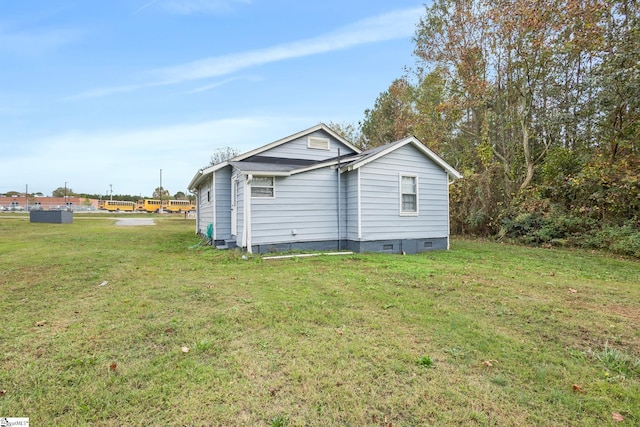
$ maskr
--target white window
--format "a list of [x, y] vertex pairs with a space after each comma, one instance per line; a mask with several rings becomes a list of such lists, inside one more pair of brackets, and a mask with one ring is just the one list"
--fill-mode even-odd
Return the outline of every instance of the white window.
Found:
[[251, 185], [251, 196], [255, 198], [275, 198], [275, 177], [253, 177]]
[[330, 148], [330, 138], [316, 137], [309, 136], [308, 139], [308, 148], [314, 149], [329, 150]]
[[412, 175], [400, 174], [400, 215], [405, 215], [409, 216], [418, 214], [418, 175]]

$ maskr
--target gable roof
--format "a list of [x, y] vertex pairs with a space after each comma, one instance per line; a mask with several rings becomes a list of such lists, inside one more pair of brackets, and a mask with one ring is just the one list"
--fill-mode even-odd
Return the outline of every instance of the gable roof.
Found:
[[[268, 144], [214, 165], [198, 170], [192, 179], [188, 186], [189, 190], [195, 189], [204, 179], [208, 175], [229, 165], [232, 165], [241, 170], [255, 172], [273, 172], [272, 175], [290, 176], [292, 171], [297, 169], [297, 173], [318, 167], [315, 165], [308, 165], [304, 166], [297, 164], [277, 165], [272, 165], [262, 162], [241, 162], [244, 160], [258, 155], [266, 151], [307, 135], [317, 131], [321, 130], [327, 133], [332, 137], [352, 150], [356, 153], [361, 153], [361, 150], [323, 123], [319, 124]], [[324, 160], [316, 164], [323, 164], [330, 160]]]
[[323, 123], [319, 123], [319, 124], [307, 129], [278, 140], [271, 143], [235, 157], [230, 160], [236, 161], [240, 161], [250, 157], [254, 156], [281, 145], [317, 131], [322, 130], [329, 134], [329, 135], [355, 152], [360, 154], [361, 150], [359, 149], [337, 133]]
[[423, 144], [416, 137], [412, 136], [391, 143], [362, 152], [358, 155], [352, 156], [349, 162], [341, 168], [342, 172], [347, 171], [355, 170], [406, 145], [410, 144], [416, 148], [446, 171], [449, 176], [455, 179], [462, 178], [462, 175], [450, 165]]

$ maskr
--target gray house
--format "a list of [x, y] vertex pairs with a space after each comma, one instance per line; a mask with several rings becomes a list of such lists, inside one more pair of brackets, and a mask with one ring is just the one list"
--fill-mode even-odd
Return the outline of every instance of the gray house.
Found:
[[461, 175], [413, 136], [363, 152], [325, 125], [320, 124], [197, 172], [189, 185], [189, 190], [197, 196], [196, 233], [210, 236], [218, 248], [239, 247], [250, 253], [297, 250], [349, 250], [360, 252], [416, 253], [434, 249], [449, 249], [449, 183]]

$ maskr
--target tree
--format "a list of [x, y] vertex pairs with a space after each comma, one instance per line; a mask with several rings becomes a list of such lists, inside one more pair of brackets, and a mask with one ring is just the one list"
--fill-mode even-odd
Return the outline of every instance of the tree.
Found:
[[634, 0], [611, 1], [612, 5], [606, 14], [606, 29], [603, 50], [605, 54], [600, 65], [594, 74], [596, 82], [601, 88], [595, 101], [595, 110], [601, 112], [597, 119], [599, 136], [602, 143], [601, 148], [606, 151], [611, 161], [618, 160], [629, 154], [639, 155], [640, 151], [640, 65], [640, 5]]
[[240, 153], [238, 149], [226, 146], [228, 147], [218, 148], [211, 157], [210, 160], [209, 167], [223, 162], [232, 158], [236, 156]]
[[180, 191], [174, 195], [174, 199], [177, 200], [183, 200], [187, 198], [184, 192]]
[[[413, 72], [396, 81], [376, 99], [374, 107], [366, 110], [360, 129], [368, 146], [377, 146], [413, 133], [466, 176], [451, 186], [451, 229], [459, 232], [495, 235], [510, 224], [521, 230], [520, 220], [524, 218], [526, 228], [533, 224], [547, 224], [543, 230], [532, 230], [528, 241], [562, 239], [609, 225], [627, 227], [637, 233], [620, 247], [640, 240], [639, 204], [640, 195], [640, 74], [640, 2], [632, 0], [433, 0], [417, 26], [414, 51], [417, 61]], [[585, 239], [592, 242], [609, 238]]]
[[75, 194], [71, 188], [59, 187], [52, 191], [52, 197], [75, 197]]
[[358, 125], [350, 123], [344, 122], [341, 123], [329, 122], [328, 127], [332, 129], [342, 137], [356, 146], [361, 149], [365, 147], [364, 137]]
[[164, 199], [168, 200], [170, 197], [170, 192], [162, 187], [158, 187], [154, 190], [153, 195], [152, 194], [153, 199]]
[[403, 138], [412, 134], [415, 120], [415, 116], [412, 104], [412, 87], [406, 78], [400, 78], [395, 80], [386, 91], [381, 93], [376, 100], [373, 108], [365, 110], [365, 117], [361, 125], [361, 131], [364, 138], [363, 144], [363, 148], [370, 148], [383, 145]]

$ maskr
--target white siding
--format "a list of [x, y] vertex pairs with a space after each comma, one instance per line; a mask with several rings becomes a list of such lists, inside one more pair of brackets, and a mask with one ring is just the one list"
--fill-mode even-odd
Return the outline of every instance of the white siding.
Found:
[[358, 170], [342, 174], [342, 178], [345, 182], [346, 194], [346, 216], [347, 220], [346, 235], [347, 239], [356, 240], [358, 236]]
[[[410, 239], [448, 236], [448, 182], [446, 172], [411, 145], [406, 145], [361, 168], [362, 228], [362, 240], [399, 239]], [[419, 197], [419, 214], [415, 216], [400, 216], [399, 211], [399, 187], [400, 173], [413, 174], [418, 175]]]
[[213, 224], [214, 219], [213, 216], [213, 202], [215, 195], [211, 183], [211, 178], [203, 183], [198, 188], [198, 205], [197, 209], [198, 221], [198, 233], [206, 236], [207, 229], [210, 224]]
[[313, 137], [330, 138], [330, 150], [314, 149], [307, 148], [307, 135], [303, 137], [293, 140], [264, 152], [259, 154], [259, 156], [298, 159], [321, 161], [327, 159], [338, 157], [338, 147], [340, 150], [340, 154], [345, 155], [353, 153], [352, 150], [338, 141], [332, 138], [325, 131], [317, 131], [308, 135]]
[[[276, 197], [272, 199], [265, 199], [255, 198], [251, 199], [252, 233], [252, 244], [256, 245], [277, 243], [319, 241], [325, 240], [338, 239], [337, 198], [337, 172], [335, 168], [325, 168], [287, 177], [276, 177], [275, 191]], [[346, 218], [343, 213], [342, 220], [343, 235], [346, 228]], [[345, 200], [344, 196], [342, 204], [344, 212]]]
[[215, 172], [216, 221], [216, 239], [221, 240], [226, 240], [231, 239], [231, 167], [229, 166]]
[[242, 245], [243, 234], [244, 230], [244, 202], [245, 180], [243, 175], [238, 171], [234, 169], [232, 179], [230, 185], [234, 185], [234, 181], [237, 180], [238, 182], [238, 190], [236, 196], [236, 208], [237, 212], [234, 214], [238, 216], [237, 217], [237, 233], [235, 238], [238, 246]]

